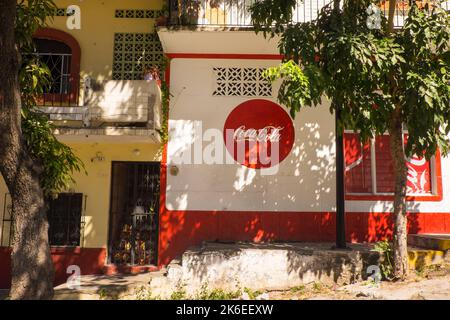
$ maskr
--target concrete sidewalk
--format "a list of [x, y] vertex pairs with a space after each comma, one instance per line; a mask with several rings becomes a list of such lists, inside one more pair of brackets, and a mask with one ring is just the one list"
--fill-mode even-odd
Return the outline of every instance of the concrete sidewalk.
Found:
[[164, 277], [164, 270], [161, 271], [137, 274], [117, 275], [89, 275], [80, 277], [80, 288], [70, 289], [66, 283], [56, 286], [54, 300], [87, 300], [110, 299], [121, 299], [134, 298], [137, 290], [142, 287], [147, 287], [153, 278], [160, 278]]
[[432, 279], [427, 279], [405, 282], [382, 282], [381, 285], [377, 287], [371, 284], [364, 284], [358, 283], [345, 286], [337, 289], [335, 293], [331, 294], [319, 295], [309, 298], [313, 300], [362, 300], [372, 299], [379, 300], [450, 300], [450, 275], [445, 276]]

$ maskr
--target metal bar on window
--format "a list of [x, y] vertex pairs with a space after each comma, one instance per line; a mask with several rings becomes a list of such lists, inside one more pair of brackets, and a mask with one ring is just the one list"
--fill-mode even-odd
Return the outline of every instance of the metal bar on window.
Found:
[[377, 194], [377, 182], [376, 163], [376, 138], [372, 138], [370, 142], [371, 143], [370, 147], [371, 159], [371, 176], [372, 188], [372, 192], [373, 194]]

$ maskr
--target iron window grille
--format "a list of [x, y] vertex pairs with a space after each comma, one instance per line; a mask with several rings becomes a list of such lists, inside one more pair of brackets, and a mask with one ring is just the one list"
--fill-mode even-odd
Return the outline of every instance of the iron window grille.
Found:
[[108, 262], [119, 265], [157, 265], [158, 236], [158, 223], [160, 188], [160, 162], [113, 162], [112, 167], [109, 243]]
[[50, 87], [46, 91], [46, 93], [53, 94], [68, 94], [71, 92], [70, 79], [70, 69], [72, 54], [60, 53], [52, 53], [47, 52], [43, 53], [37, 53], [36, 55], [42, 63], [44, 63], [49, 69], [51, 73], [52, 77], [52, 82]]
[[41, 106], [68, 106], [77, 105], [79, 85], [76, 81], [77, 77], [72, 74], [72, 65], [73, 61], [72, 50], [69, 46], [61, 41], [38, 38], [34, 40], [36, 50], [31, 56], [38, 58], [40, 62], [48, 67], [51, 75], [51, 84], [44, 89], [44, 94], [37, 99], [37, 104]]
[[[49, 244], [52, 246], [82, 246], [84, 239], [85, 214], [86, 209], [87, 197], [80, 193], [60, 193], [56, 199], [47, 199], [48, 209], [47, 214], [49, 225]], [[4, 205], [2, 219], [0, 239], [0, 247], [10, 247], [11, 245], [14, 233], [13, 226], [13, 219], [11, 199], [10, 194], [4, 194]]]
[[83, 194], [79, 193], [60, 193], [56, 199], [49, 199], [48, 202], [49, 206], [47, 214], [49, 225], [49, 241], [52, 246], [80, 246], [81, 239], [84, 222], [82, 219], [83, 205]]

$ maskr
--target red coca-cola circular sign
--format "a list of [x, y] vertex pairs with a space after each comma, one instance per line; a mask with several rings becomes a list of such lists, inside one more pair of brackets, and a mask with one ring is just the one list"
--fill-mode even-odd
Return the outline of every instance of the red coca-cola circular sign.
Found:
[[224, 138], [227, 150], [237, 162], [250, 168], [258, 169], [271, 167], [276, 165], [285, 159], [292, 150], [295, 137], [294, 126], [290, 117], [282, 107], [271, 101], [260, 99], [254, 99], [242, 103], [235, 108], [229, 115], [224, 124]]

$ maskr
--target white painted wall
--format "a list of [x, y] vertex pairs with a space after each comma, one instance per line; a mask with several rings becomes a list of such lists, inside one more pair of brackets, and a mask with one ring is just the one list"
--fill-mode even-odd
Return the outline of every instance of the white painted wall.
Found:
[[[166, 206], [170, 210], [302, 211], [315, 212], [335, 210], [335, 185], [334, 118], [328, 113], [328, 109], [325, 105], [314, 109], [306, 109], [300, 112], [295, 120], [296, 136], [293, 152], [280, 164], [279, 173], [274, 176], [262, 176], [256, 171], [237, 164], [229, 165], [179, 165], [179, 173], [175, 177], [168, 173]], [[202, 121], [203, 129], [212, 128], [222, 129], [226, 118], [233, 108], [249, 98], [237, 97], [212, 97], [213, 84], [214, 86], [212, 67], [237, 67], [241, 66], [266, 67], [277, 64], [277, 61], [258, 60], [184, 59], [178, 58], [171, 61], [171, 80], [170, 133], [168, 148], [168, 163], [170, 168], [174, 157], [184, 156], [182, 149], [193, 144], [191, 127], [194, 121]], [[169, 31], [161, 29], [159, 35], [166, 53], [223, 54], [278, 54], [277, 39], [267, 40], [251, 31], [224, 31], [219, 29], [187, 30]], [[409, 210], [413, 212], [449, 212], [450, 204], [450, 158], [442, 158], [442, 175], [444, 199], [439, 202], [409, 202]], [[387, 201], [346, 201], [346, 212], [384, 212], [392, 210], [392, 203]], [[175, 138], [177, 134], [181, 134], [181, 138]], [[228, 154], [222, 145], [224, 154]], [[275, 95], [271, 100], [276, 101]]]
[[198, 53], [203, 54], [207, 53], [226, 54], [280, 54], [277, 47], [278, 41], [278, 37], [268, 40], [265, 39], [262, 34], [256, 35], [254, 31], [248, 30], [247, 31], [229, 30], [225, 31], [217, 28], [206, 28], [202, 31], [185, 29], [174, 31], [170, 31], [163, 27], [158, 33], [165, 53]]
[[[328, 107], [305, 110], [299, 113], [294, 123], [296, 137], [292, 152], [279, 166], [279, 172], [275, 175], [262, 176], [260, 170], [250, 169], [237, 163], [229, 164], [178, 164], [174, 159], [185, 157], [190, 150], [194, 150], [194, 121], [201, 121], [203, 131], [210, 128], [223, 129], [224, 123], [230, 112], [241, 103], [252, 98], [246, 97], [221, 97], [213, 96], [214, 80], [213, 67], [267, 67], [276, 65], [279, 61], [261, 60], [183, 59], [173, 59], [171, 63], [171, 97], [169, 130], [168, 159], [169, 171], [168, 175], [166, 204], [169, 210], [270, 211], [328, 211], [334, 209], [335, 196], [334, 117], [328, 113]], [[224, 155], [228, 155], [222, 139], [216, 139]], [[180, 169], [177, 175], [170, 175], [170, 168], [174, 164]], [[268, 99], [276, 102], [276, 96]]]

